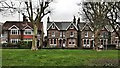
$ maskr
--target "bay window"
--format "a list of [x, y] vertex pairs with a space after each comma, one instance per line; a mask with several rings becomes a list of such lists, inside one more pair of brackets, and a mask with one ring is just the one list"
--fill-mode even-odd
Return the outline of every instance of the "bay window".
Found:
[[18, 35], [19, 34], [19, 30], [17, 29], [11, 29], [11, 34], [14, 35]]
[[19, 39], [11, 39], [11, 43], [15, 43], [15, 44], [19, 42], [21, 40]]
[[32, 30], [28, 29], [25, 29], [24, 34], [25, 35], [32, 35]]

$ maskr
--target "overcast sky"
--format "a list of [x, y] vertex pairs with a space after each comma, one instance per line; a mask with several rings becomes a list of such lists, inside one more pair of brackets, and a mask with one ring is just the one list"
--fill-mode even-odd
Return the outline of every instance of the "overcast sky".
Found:
[[[77, 3], [78, 3], [82, 0], [54, 0], [56, 1], [51, 4], [51, 8], [53, 9], [51, 14], [49, 14], [50, 20], [53, 21], [72, 21], [73, 17], [74, 16], [78, 16], [79, 6], [78, 8]], [[19, 21], [19, 14], [18, 13], [14, 15], [8, 15], [7, 17], [5, 16], [0, 15], [0, 22], [4, 22], [3, 23], [6, 21]], [[49, 16], [46, 16], [43, 20], [45, 23], [46, 21], [47, 19], [45, 18]], [[46, 25], [47, 23], [44, 24], [44, 28], [47, 28], [46, 27]], [[20, 20], [22, 20], [22, 14], [20, 17]], [[45, 29], [43, 29], [45, 30], [47, 29]]]
[[[65, 21], [72, 20], [74, 15], [77, 16], [78, 14], [77, 15], [79, 8], [77, 5], [78, 2], [79, 4], [80, 0], [56, 0], [53, 4], [52, 2], [51, 8], [53, 9], [51, 14], [49, 14], [49, 15], [51, 19], [51, 20], [58, 21]], [[9, 15], [7, 17], [0, 15], [0, 22], [10, 21], [14, 21], [12, 20], [17, 21], [18, 20], [19, 22], [19, 15], [17, 12], [17, 14], [13, 16]], [[22, 19], [22, 14], [20, 19], [21, 21]]]

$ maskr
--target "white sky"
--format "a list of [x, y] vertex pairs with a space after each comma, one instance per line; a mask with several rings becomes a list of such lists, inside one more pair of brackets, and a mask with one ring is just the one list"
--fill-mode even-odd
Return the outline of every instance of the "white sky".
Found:
[[[69, 21], [67, 20], [72, 20], [74, 15], [76, 16], [77, 14], [78, 16], [77, 12], [78, 14], [79, 7], [77, 5], [78, 2], [79, 4], [80, 0], [56, 0], [55, 2], [51, 4], [52, 10], [53, 8], [52, 14], [49, 14], [49, 15], [51, 19], [52, 20], [57, 21], [55, 20], [59, 21], [64, 20]], [[12, 20], [17, 21], [18, 20], [19, 22], [19, 14], [18, 13], [16, 14], [12, 16], [13, 15], [8, 15], [7, 17], [0, 15], [0, 22], [10, 21], [14, 21]], [[22, 14], [20, 19], [21, 21], [22, 19]]]
[[[53, 21], [72, 21], [73, 19], [74, 14], [76, 16], [78, 16], [79, 6], [78, 8], [77, 3], [80, 3], [80, 0], [57, 0], [51, 4], [51, 6], [53, 10], [51, 14], [49, 14], [50, 20]], [[18, 13], [14, 15], [8, 15], [7, 17], [5, 16], [0, 15], [0, 22], [4, 23], [6, 21], [19, 21], [19, 14]], [[42, 20], [45, 22], [44, 26], [44, 30], [46, 30], [46, 23], [47, 25], [46, 21], [48, 16], [47, 16]], [[22, 16], [21, 14], [20, 19], [22, 22]]]

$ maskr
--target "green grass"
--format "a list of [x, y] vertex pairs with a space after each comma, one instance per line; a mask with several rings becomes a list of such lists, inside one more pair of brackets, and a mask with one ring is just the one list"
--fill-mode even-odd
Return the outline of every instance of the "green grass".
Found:
[[82, 65], [87, 66], [85, 65], [89, 66], [93, 66], [96, 65], [101, 66], [109, 64], [113, 65], [117, 65], [118, 63], [118, 50], [110, 50], [102, 51], [98, 52], [93, 50], [83, 50], [75, 49], [77, 50], [65, 49], [43, 49], [36, 51], [32, 51], [29, 49], [2, 49], [2, 65], [5, 66], [84, 66]]

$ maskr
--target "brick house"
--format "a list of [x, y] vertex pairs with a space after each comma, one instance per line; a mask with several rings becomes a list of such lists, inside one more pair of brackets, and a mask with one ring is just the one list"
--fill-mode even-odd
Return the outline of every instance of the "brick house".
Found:
[[73, 47], [77, 47], [77, 31], [78, 29], [75, 23], [76, 22], [50, 22], [48, 18], [47, 26], [47, 30], [48, 42], [51, 48], [52, 47], [65, 47], [69, 48]]
[[[19, 43], [17, 42], [22, 40], [28, 42], [28, 41], [32, 41], [33, 33], [33, 26], [31, 22], [23, 21], [7, 21], [3, 24], [3, 28], [2, 26], [4, 36], [8, 37], [7, 38], [6, 42], [7, 41], [9, 43], [13, 43], [14, 44]], [[40, 36], [41, 30], [41, 29], [43, 26], [43, 25], [41, 22], [38, 26], [38, 36]], [[37, 38], [40, 39], [40, 37]]]
[[[111, 32], [111, 44], [117, 45], [116, 46], [117, 49], [119, 44], [120, 47], [120, 41], [114, 30]], [[116, 31], [118, 31], [120, 35], [120, 25], [118, 24], [116, 25], [115, 26]]]
[[81, 43], [80, 46], [81, 44], [81, 48], [90, 48], [94, 47], [94, 38], [93, 29], [90, 24], [91, 23], [82, 22], [78, 22], [78, 26], [80, 34], [78, 35], [80, 35], [79, 39], [81, 39], [77, 42]]
[[[78, 42], [80, 43], [78, 43], [81, 48], [93, 48], [94, 46], [94, 31], [93, 33], [94, 29], [90, 23], [88, 22], [80, 22], [80, 21], [79, 17], [77, 22], [78, 32], [78, 39], [79, 37]], [[105, 27], [101, 29], [101, 30], [99, 38], [99, 42], [97, 42], [101, 45], [98, 47], [102, 48], [104, 46], [109, 44], [107, 43], [111, 44], [111, 30], [112, 30], [110, 26], [106, 25]]]
[[2, 25], [4, 24], [0, 23], [0, 41], [2, 44]]

